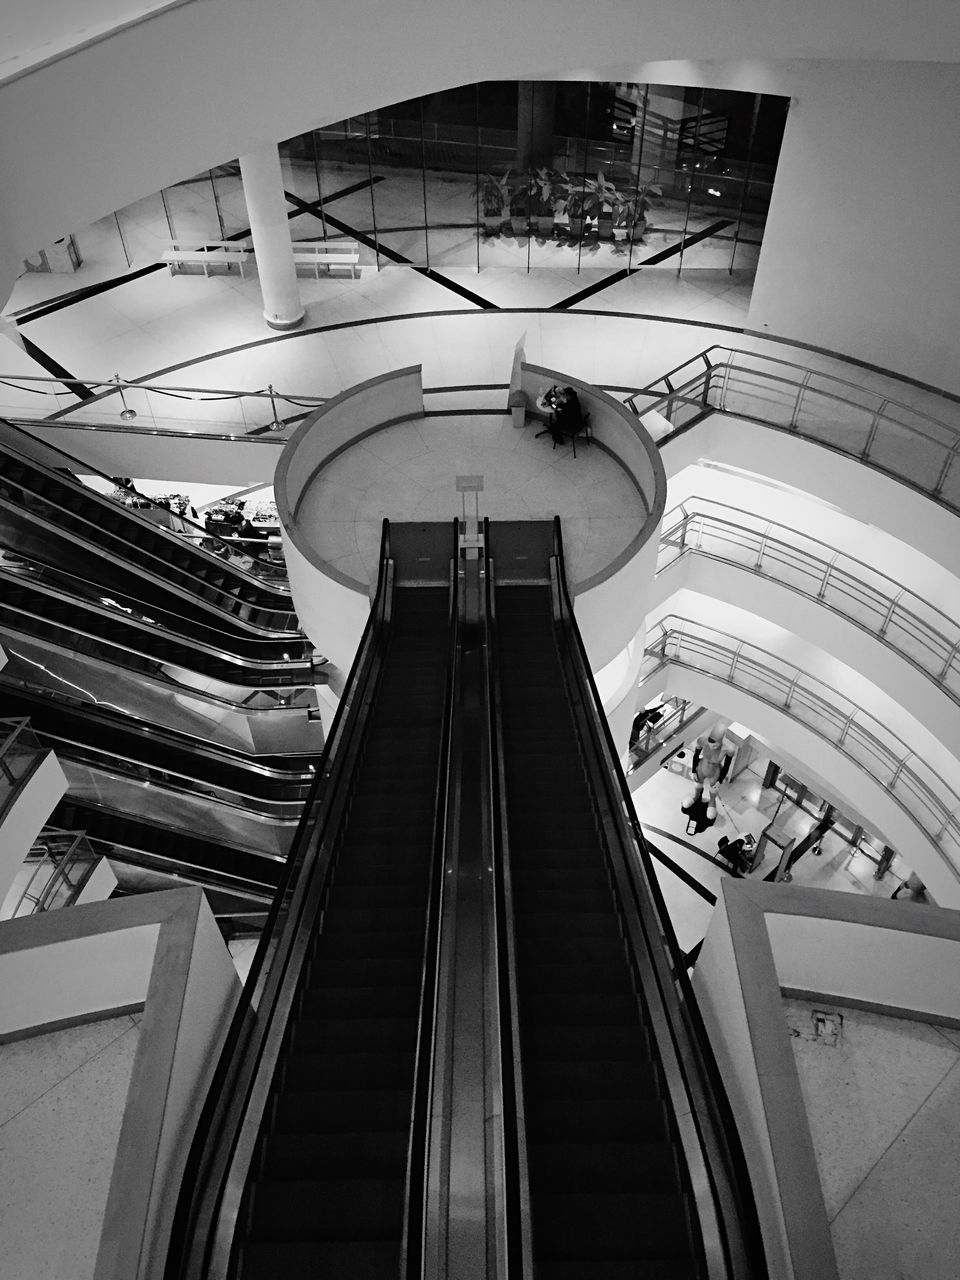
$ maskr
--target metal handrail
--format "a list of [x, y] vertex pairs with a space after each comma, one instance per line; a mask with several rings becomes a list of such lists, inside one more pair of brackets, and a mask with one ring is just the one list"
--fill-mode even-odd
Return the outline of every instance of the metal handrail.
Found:
[[[349, 797], [350, 781], [379, 674], [393, 575], [388, 521], [384, 519], [377, 589], [368, 622], [360, 641], [303, 816], [275, 896], [204, 1103], [183, 1174], [164, 1272], [169, 1280], [199, 1280], [206, 1277], [226, 1277], [240, 1205], [256, 1129], [248, 1114], [251, 1107], [263, 1109], [272, 1068], [283, 1032], [283, 1011], [289, 1004], [304, 957], [305, 946], [332, 862], [330, 843]], [[318, 807], [321, 792], [328, 802]]]
[[[960, 622], [879, 570], [804, 533], [777, 522], [757, 518], [763, 529], [751, 528], [743, 522], [747, 516], [740, 509], [696, 496], [687, 499], [665, 517], [657, 568], [658, 575], [689, 554], [698, 554], [765, 576], [835, 612], [874, 635], [926, 674], [953, 699], [960, 702]], [[801, 571], [817, 584], [807, 589], [779, 573], [784, 565]], [[897, 642], [898, 633], [905, 633], [924, 647], [930, 657], [926, 665], [909, 646]], [[878, 627], [872, 627], [853, 609], [844, 606], [849, 599], [869, 609], [880, 619]], [[724, 554], [724, 544], [757, 552], [749, 566], [732, 554]], [[822, 554], [811, 554], [796, 546], [789, 537], [813, 544]], [[857, 575], [857, 570], [884, 584], [883, 592]], [[709, 513], [708, 506], [730, 513], [730, 518]], [[934, 626], [920, 615], [920, 607], [935, 620]], [[947, 684], [951, 675], [959, 678], [956, 689]], [[917, 603], [912, 609], [902, 602], [905, 597]], [[855, 567], [853, 573], [843, 567], [845, 563]], [[709, 543], [712, 536], [721, 546]], [[771, 536], [771, 529], [783, 536]]]
[[[735, 685], [780, 711], [787, 712], [838, 749], [876, 781], [933, 843], [939, 846], [954, 875], [960, 880], [960, 796], [943, 777], [918, 760], [916, 766], [906, 763], [916, 755], [908, 745], [861, 706], [787, 660], [721, 630], [669, 614], [656, 625], [660, 633], [648, 644], [640, 682], [662, 666], [673, 662]], [[824, 724], [836, 726], [834, 736], [824, 731]], [[922, 766], [927, 776], [922, 777], [918, 767]]]
[[736, 1123], [651, 861], [575, 619], [565, 575], [560, 520], [555, 517], [551, 573], [557, 622], [573, 709], [601, 807], [624, 929], [630, 940], [635, 969], [647, 1008], [672, 1104], [672, 1116], [688, 1165], [689, 1189], [699, 1213], [708, 1276], [736, 1280], [767, 1275], [760, 1229]]
[[[454, 740], [453, 726], [459, 669], [461, 595], [458, 568], [459, 523], [455, 517], [452, 523], [452, 549], [448, 627], [447, 667], [434, 808], [434, 831], [423, 972], [421, 986], [407, 1162], [406, 1196], [399, 1276], [403, 1280], [414, 1280], [422, 1274], [427, 1245], [427, 1191], [430, 1181], [431, 1121], [434, 1082], [431, 1067], [436, 1058], [442, 979], [440, 971], [444, 908], [444, 871], [453, 835], [453, 822], [462, 772], [459, 759], [460, 747]], [[419, 1222], [411, 1217], [419, 1210]]]
[[503, 1104], [505, 1233], [507, 1246], [507, 1270], [511, 1280], [531, 1280], [534, 1275], [522, 1056], [520, 1048], [519, 1007], [512, 876], [506, 796], [507, 791], [503, 742], [502, 708], [495, 584], [495, 564], [490, 555], [490, 521], [485, 517], [483, 547], [485, 570], [484, 599], [487, 633], [487, 677], [490, 754], [489, 770], [492, 858], [494, 882], [496, 951], [498, 973]]
[[[944, 421], [889, 396], [840, 377], [773, 356], [716, 345], [692, 358], [624, 401], [639, 417], [654, 411], [667, 419], [675, 431], [690, 425], [709, 411], [727, 413], [757, 421], [837, 450], [898, 479], [953, 509], [960, 509], [960, 495], [946, 496], [943, 491], [960, 448], [960, 424]], [[932, 457], [924, 455], [917, 464], [929, 467], [931, 474], [923, 479], [907, 473], [898, 456], [882, 457], [882, 446], [888, 443], [883, 426], [892, 428], [891, 440], [901, 448], [904, 434], [937, 452]], [[790, 388], [790, 411], [771, 414], [770, 399], [757, 396], [761, 388]], [[825, 400], [835, 409], [831, 415], [809, 416], [810, 399]], [[689, 420], [678, 422], [676, 409], [693, 405], [694, 411]], [[859, 424], [851, 429], [850, 412], [860, 416]], [[642, 395], [651, 401], [639, 407], [637, 400]]]

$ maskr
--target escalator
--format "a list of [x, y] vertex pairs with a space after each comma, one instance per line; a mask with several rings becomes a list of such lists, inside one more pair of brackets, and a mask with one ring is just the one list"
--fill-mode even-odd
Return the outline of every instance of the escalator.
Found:
[[23, 580], [22, 576], [0, 571], [0, 635], [27, 636], [70, 652], [165, 680], [180, 674], [182, 683], [190, 687], [182, 673], [193, 672], [224, 685], [261, 688], [309, 685], [314, 677], [309, 655], [284, 657], [305, 645], [295, 639], [266, 642], [263, 657], [244, 657], [231, 652], [230, 637], [221, 637], [207, 628], [193, 628], [193, 635], [186, 635], [183, 619], [140, 621], [117, 601], [91, 603], [52, 587]]
[[520, 1032], [534, 1264], [537, 1280], [633, 1280], [638, 1276], [698, 1277], [695, 1237], [649, 1026], [633, 983], [601, 843], [595, 802], [582, 762], [555, 641], [550, 587], [512, 586], [498, 591], [496, 602], [502, 696], [503, 751], [510, 844]]
[[[341, 1280], [414, 1280], [484, 1276], [500, 1280], [758, 1280], [766, 1275], [736, 1135], [688, 982], [630, 807], [563, 582], [562, 549], [522, 546], [521, 526], [510, 526], [502, 541], [503, 575], [495, 578], [497, 555], [483, 562], [465, 541], [460, 604], [440, 587], [389, 587], [392, 561], [384, 554], [378, 598], [321, 766], [320, 803], [306, 814], [198, 1126], [167, 1255], [166, 1280]], [[480, 860], [463, 863], [463, 847], [471, 842]]]
[[316, 757], [311, 755], [258, 756], [251, 758], [185, 734], [154, 728], [146, 730], [139, 722], [106, 709], [78, 706], [0, 684], [6, 715], [28, 718], [42, 745], [55, 751], [61, 763], [86, 766], [106, 778], [115, 776], [200, 797], [279, 821], [296, 822], [313, 782]]
[[113, 863], [157, 872], [206, 889], [248, 896], [261, 900], [269, 899], [275, 892], [283, 867], [282, 858], [231, 846], [220, 840], [209, 840], [144, 818], [118, 813], [102, 806], [68, 797], [60, 801], [48, 820], [50, 826], [84, 831], [96, 852]]
[[[275, 634], [297, 631], [298, 625], [289, 592], [266, 584], [234, 563], [228, 562], [84, 486], [66, 468], [85, 469], [82, 463], [62, 454], [64, 469], [35, 461], [30, 452], [37, 447], [28, 435], [5, 423], [0, 448], [0, 542], [33, 559], [90, 576], [94, 562], [100, 583], [177, 612], [187, 600], [194, 609], [220, 618], [221, 624], [237, 631], [260, 631]], [[44, 447], [58, 461], [59, 455]]]
[[[258, 1014], [253, 1021], [241, 1006], [210, 1092], [183, 1183], [193, 1189], [180, 1202], [167, 1274], [202, 1274], [210, 1248], [236, 1280], [296, 1280], [321, 1275], [377, 1280], [415, 1274], [420, 1235], [427, 1079], [432, 1056], [432, 1010], [449, 749], [450, 673], [456, 624], [455, 594], [449, 586], [402, 585], [402, 566], [393, 565], [386, 522], [378, 594], [321, 766], [316, 799], [305, 816], [243, 995]], [[234, 1145], [221, 1140], [240, 1117], [247, 1140]], [[194, 1239], [209, 1211], [219, 1220], [218, 1231]], [[219, 1213], [222, 1198], [239, 1210]]]

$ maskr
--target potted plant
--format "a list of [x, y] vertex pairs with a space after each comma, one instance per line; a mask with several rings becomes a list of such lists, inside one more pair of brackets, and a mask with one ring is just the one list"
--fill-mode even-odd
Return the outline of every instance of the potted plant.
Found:
[[532, 219], [539, 235], [549, 238], [553, 233], [557, 208], [560, 198], [559, 183], [560, 175], [544, 167], [532, 172], [530, 186], [533, 196], [533, 210]]
[[583, 235], [587, 221], [596, 215], [599, 208], [599, 203], [595, 193], [588, 189], [587, 185], [581, 182], [574, 182], [562, 174], [563, 194], [558, 206], [558, 211], [566, 214], [568, 221], [568, 231], [571, 238], [580, 239]]
[[513, 233], [518, 237], [528, 234], [531, 212], [534, 203], [536, 190], [531, 174], [514, 190], [510, 200], [510, 217]]
[[614, 185], [606, 180], [601, 170], [595, 180], [587, 180], [585, 186], [588, 192], [595, 197], [595, 215], [598, 220], [598, 231], [601, 239], [612, 239], [615, 215], [623, 203], [624, 197]]
[[504, 216], [504, 210], [510, 201], [512, 190], [509, 180], [511, 171], [509, 170], [501, 177], [491, 174], [484, 175], [479, 184], [478, 192], [483, 214], [483, 223], [487, 234], [496, 234], [500, 229]]
[[653, 198], [662, 196], [662, 190], [657, 184], [642, 184], [633, 195], [622, 200], [617, 212], [617, 225], [625, 227], [625, 236], [628, 241], [641, 241], [647, 227], [647, 214], [653, 206]]

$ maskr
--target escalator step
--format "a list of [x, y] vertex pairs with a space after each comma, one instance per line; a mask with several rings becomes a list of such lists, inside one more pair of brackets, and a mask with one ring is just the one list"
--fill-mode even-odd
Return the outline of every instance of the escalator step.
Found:
[[418, 1021], [414, 1018], [383, 1018], [375, 1019], [300, 1019], [293, 1032], [292, 1043], [296, 1051], [335, 1052], [364, 1049], [404, 1049], [415, 1043]]
[[[626, 1061], [597, 1059], [592, 1061], [534, 1060], [525, 1059], [525, 1082], [531, 1096], [544, 1100], [566, 1098], [573, 1101], [577, 1107], [591, 1100], [612, 1102], [629, 1101], [639, 1095], [652, 1100], [657, 1098], [657, 1078], [651, 1062], [632, 1059]], [[521, 1035], [521, 1046], [526, 1044]]]
[[668, 1142], [640, 1143], [617, 1142], [589, 1143], [546, 1142], [537, 1145], [530, 1154], [530, 1175], [534, 1185], [542, 1190], [587, 1186], [599, 1191], [629, 1191], [662, 1189], [676, 1180], [677, 1174], [673, 1149]]
[[285, 1081], [287, 1086], [296, 1090], [334, 1090], [349, 1087], [377, 1090], [400, 1089], [413, 1084], [414, 1054], [386, 1050], [376, 1051], [340, 1051], [335, 1053], [328, 1050], [318, 1051], [293, 1052], [286, 1064]]
[[537, 1255], [568, 1260], [579, 1259], [589, 1267], [594, 1258], [643, 1260], [682, 1257], [689, 1254], [690, 1243], [686, 1218], [681, 1201], [676, 1195], [647, 1193], [601, 1195], [570, 1192], [565, 1194], [531, 1195], [531, 1213]]
[[599, 1059], [633, 1061], [646, 1058], [649, 1048], [643, 1029], [637, 1024], [635, 1010], [632, 1022], [620, 1025], [590, 1023], [582, 1027], [574, 1027], [568, 1024], [548, 1026], [542, 1024], [526, 1025], [523, 1034], [523, 1043], [527, 1051], [532, 1051], [538, 1058], [574, 1062], [594, 1062]]
[[620, 942], [621, 936], [616, 915], [612, 911], [575, 913], [567, 911], [557, 912], [536, 911], [532, 912], [518, 912], [520, 928], [528, 939], [563, 939], [565, 943], [589, 939], [602, 940], [608, 938], [616, 942]]
[[321, 1171], [328, 1171], [328, 1176], [349, 1178], [367, 1175], [374, 1178], [404, 1177], [407, 1163], [407, 1133], [399, 1128], [396, 1132], [324, 1134], [272, 1134], [265, 1143], [260, 1176], [264, 1181], [284, 1182], [311, 1178]]
[[[333, 999], [335, 992], [354, 993], [359, 1009], [365, 1000], [384, 990], [389, 994], [391, 988], [408, 989], [419, 986], [421, 975], [420, 959], [403, 960], [391, 956], [359, 958], [337, 954], [332, 946], [318, 960], [310, 974], [307, 993], [328, 991]], [[348, 1016], [362, 1016], [361, 1008], [357, 1015]]]
[[273, 1131], [297, 1134], [309, 1133], [394, 1132], [402, 1128], [405, 1132], [410, 1120], [411, 1092], [407, 1090], [314, 1091], [285, 1091], [278, 1097]]
[[[537, 986], [527, 973], [524, 988], [533, 994], [525, 1013], [525, 1024], [529, 1029], [541, 1025], [583, 1027], [599, 1024], [611, 1024], [638, 1019], [638, 1006], [636, 998], [625, 982], [620, 984], [624, 989], [611, 991], [600, 989], [610, 986], [609, 980], [587, 980], [586, 990], [570, 991], [559, 983], [550, 990]], [[621, 975], [622, 965], [612, 970], [615, 977]]]
[[249, 1239], [312, 1240], [400, 1240], [403, 1228], [404, 1186], [402, 1179], [364, 1179], [286, 1181], [281, 1183], [258, 1182], [253, 1185]]
[[413, 1017], [417, 1014], [419, 995], [419, 981], [414, 985], [404, 986], [381, 986], [373, 988], [313, 987], [304, 991], [302, 1009], [305, 1015], [314, 1018], [327, 1018], [341, 1020], [353, 1017], [362, 1020], [381, 1017]]
[[[634, 1259], [624, 1260], [613, 1260], [592, 1258], [589, 1264], [589, 1280], [701, 1280], [702, 1272], [698, 1264], [690, 1258], [646, 1259], [641, 1263]], [[537, 1280], [585, 1280], [584, 1262], [578, 1260], [573, 1261], [551, 1258], [539, 1258], [537, 1262]]]
[[564, 1141], [573, 1143], [634, 1142], [657, 1142], [666, 1140], [668, 1135], [663, 1108], [657, 1098], [603, 1099], [582, 1099], [572, 1106], [567, 1098], [542, 1098], [531, 1095], [526, 1100], [526, 1117], [528, 1134], [535, 1141], [552, 1142], [561, 1134]]
[[423, 932], [398, 932], [350, 935], [338, 934], [334, 939], [322, 936], [317, 940], [314, 964], [323, 964], [330, 960], [345, 960], [353, 956], [359, 960], [376, 956], [382, 959], [402, 959], [417, 960], [423, 955]]

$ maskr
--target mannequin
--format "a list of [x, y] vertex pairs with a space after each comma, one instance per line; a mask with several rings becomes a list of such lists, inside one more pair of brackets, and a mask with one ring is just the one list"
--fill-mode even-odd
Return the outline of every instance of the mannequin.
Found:
[[688, 813], [700, 804], [705, 805], [704, 816], [709, 825], [716, 819], [716, 806], [715, 801], [717, 790], [727, 775], [733, 756], [733, 748], [724, 739], [725, 726], [719, 721], [698, 738], [695, 746], [692, 766], [695, 788], [685, 799], [681, 806], [683, 812]]

